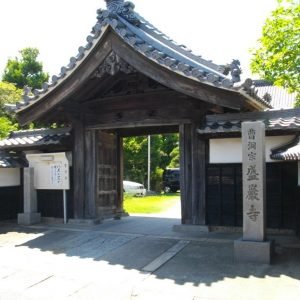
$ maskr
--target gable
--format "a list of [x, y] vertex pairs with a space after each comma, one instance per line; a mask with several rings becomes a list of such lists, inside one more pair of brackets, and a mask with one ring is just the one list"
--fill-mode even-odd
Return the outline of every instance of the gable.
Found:
[[70, 59], [70, 63], [61, 69], [60, 74], [54, 75], [49, 83], [45, 83], [42, 89], [33, 91], [26, 89], [23, 99], [16, 107], [10, 107], [16, 111], [21, 124], [25, 124], [35, 120], [39, 120], [53, 109], [57, 109], [59, 105], [72, 98], [76, 93], [80, 93], [86, 84], [95, 76], [101, 77], [105, 75], [115, 76], [119, 72], [131, 72], [135, 70], [157, 82], [175, 91], [211, 104], [238, 110], [242, 109], [253, 110], [260, 110], [269, 106], [267, 102], [257, 96], [251, 82], [237, 86], [234, 84], [238, 81], [240, 69], [237, 62], [230, 65], [232, 78], [224, 75], [224, 68], [202, 58], [165, 36], [140, 16], [134, 12], [134, 7], [131, 3], [120, 1], [107, 1], [107, 10], [99, 10], [96, 24], [93, 28], [92, 34], [87, 37], [87, 45], [79, 48], [78, 54]]

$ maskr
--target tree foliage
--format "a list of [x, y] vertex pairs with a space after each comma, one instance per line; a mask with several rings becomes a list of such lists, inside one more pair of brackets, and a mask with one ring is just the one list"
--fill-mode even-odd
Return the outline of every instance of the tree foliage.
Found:
[[14, 84], [6, 82], [0, 82], [0, 115], [1, 115], [5, 114], [4, 105], [5, 104], [13, 104], [17, 102], [21, 99], [22, 94], [22, 90], [17, 88]]
[[1, 139], [6, 138], [11, 131], [14, 131], [18, 129], [18, 125], [17, 123], [13, 123], [8, 117], [1, 116], [3, 117], [0, 117], [0, 137]]
[[262, 36], [259, 41], [259, 45], [257, 49], [253, 51], [253, 57], [251, 63], [251, 68], [253, 72], [258, 74], [263, 78], [274, 83], [276, 85], [287, 88], [291, 92], [296, 92], [298, 95], [298, 106], [300, 103], [300, 22], [300, 4], [298, 0], [278, 0], [278, 7], [273, 11], [271, 16], [267, 19], [263, 28]]
[[3, 80], [11, 83], [15, 83], [18, 88], [22, 88], [25, 86], [29, 86], [33, 88], [41, 88], [43, 83], [49, 80], [49, 75], [43, 71], [43, 64], [37, 60], [39, 54], [39, 50], [35, 48], [26, 48], [20, 51], [21, 58], [16, 57], [15, 59], [9, 59], [7, 63], [4, 71]]
[[22, 90], [17, 88], [14, 84], [9, 83], [5, 82], [0, 82], [0, 138], [3, 138], [7, 136], [11, 131], [16, 130], [18, 129], [18, 125], [13, 115], [7, 113], [5, 109], [5, 104], [11, 104], [15, 103], [20, 100], [22, 94]]
[[39, 54], [39, 50], [35, 48], [26, 48], [20, 51], [20, 58], [16, 57], [15, 59], [9, 59], [4, 70], [3, 80], [0, 84], [0, 137], [2, 138], [8, 135], [9, 131], [20, 129], [14, 115], [8, 114], [4, 108], [5, 104], [18, 102], [21, 98], [23, 92], [22, 90], [25, 86], [29, 86], [33, 88], [40, 88], [45, 81], [48, 81], [49, 75], [43, 71], [43, 64], [37, 60]]
[[[140, 136], [138, 137], [130, 137], [124, 139], [124, 178], [127, 180], [136, 181], [145, 184], [147, 181], [148, 159], [148, 140], [147, 136]], [[161, 186], [163, 170], [170, 166], [170, 164], [173, 158], [171, 154], [174, 149], [178, 146], [178, 134], [165, 134], [161, 135], [155, 135], [151, 136], [151, 188], [160, 192]]]

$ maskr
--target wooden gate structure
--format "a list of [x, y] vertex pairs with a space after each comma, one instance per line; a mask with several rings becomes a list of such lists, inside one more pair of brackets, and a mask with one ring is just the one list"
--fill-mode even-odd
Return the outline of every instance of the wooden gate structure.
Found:
[[73, 145], [73, 166], [74, 194], [73, 199], [74, 217], [78, 219], [118, 216], [123, 212], [122, 177], [122, 138], [127, 136], [179, 132], [180, 136], [182, 224], [206, 224], [205, 204], [207, 141], [197, 134], [197, 128], [206, 115], [231, 112], [263, 110], [270, 107], [269, 103], [256, 95], [251, 80], [238, 84], [240, 71], [238, 60], [224, 67], [217, 65], [196, 55], [184, 46], [177, 44], [134, 12], [134, 4], [120, 0], [107, 0], [107, 10], [99, 10], [96, 23], [87, 39], [87, 45], [80, 47], [77, 55], [71, 58], [69, 64], [61, 69], [60, 74], [53, 76], [50, 82], [44, 84], [42, 90], [32, 90], [26, 88], [22, 101], [12, 108], [16, 111], [19, 122], [23, 125], [35, 121], [44, 124], [54, 123], [72, 127]]

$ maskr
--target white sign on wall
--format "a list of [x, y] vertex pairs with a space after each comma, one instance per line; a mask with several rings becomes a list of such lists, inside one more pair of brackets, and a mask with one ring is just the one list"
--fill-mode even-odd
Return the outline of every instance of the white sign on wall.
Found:
[[70, 164], [68, 159], [65, 153], [42, 153], [37, 154], [29, 154], [25, 156], [29, 162], [29, 167], [34, 168], [34, 186], [36, 189], [59, 190], [66, 190], [70, 188], [69, 179], [69, 168]]
[[50, 184], [55, 186], [56, 185], [60, 186], [61, 185], [63, 184], [63, 177], [67, 171], [63, 166], [61, 163], [52, 163], [54, 164], [50, 164]]

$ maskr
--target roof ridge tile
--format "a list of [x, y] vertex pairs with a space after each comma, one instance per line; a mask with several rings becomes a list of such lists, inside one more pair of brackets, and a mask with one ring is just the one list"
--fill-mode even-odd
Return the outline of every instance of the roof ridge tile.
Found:
[[[65, 66], [61, 67], [60, 74], [52, 76], [51, 81], [43, 84], [42, 89], [36, 89], [32, 91], [27, 86], [24, 90], [24, 94], [22, 100], [17, 103], [15, 107], [11, 105], [7, 106], [11, 110], [19, 111], [37, 101], [43, 96], [50, 92], [78, 67], [82, 60], [95, 45], [102, 35], [108, 25], [127, 43], [139, 52], [159, 64], [182, 75], [207, 84], [213, 86], [238, 92], [242, 94], [246, 94], [254, 100], [267, 107], [271, 107], [271, 105], [257, 95], [255, 88], [242, 86], [241, 91], [234, 87], [235, 77], [232, 79], [223, 74], [224, 68], [201, 58], [201, 57], [194, 54], [183, 45], [177, 44], [134, 11], [134, 4], [120, 0], [105, 0], [107, 4], [107, 10], [98, 9], [97, 14], [97, 21], [92, 30], [91, 34], [87, 36], [87, 45], [78, 49], [77, 55], [71, 57], [69, 63]], [[232, 70], [232, 74], [237, 71]]]

